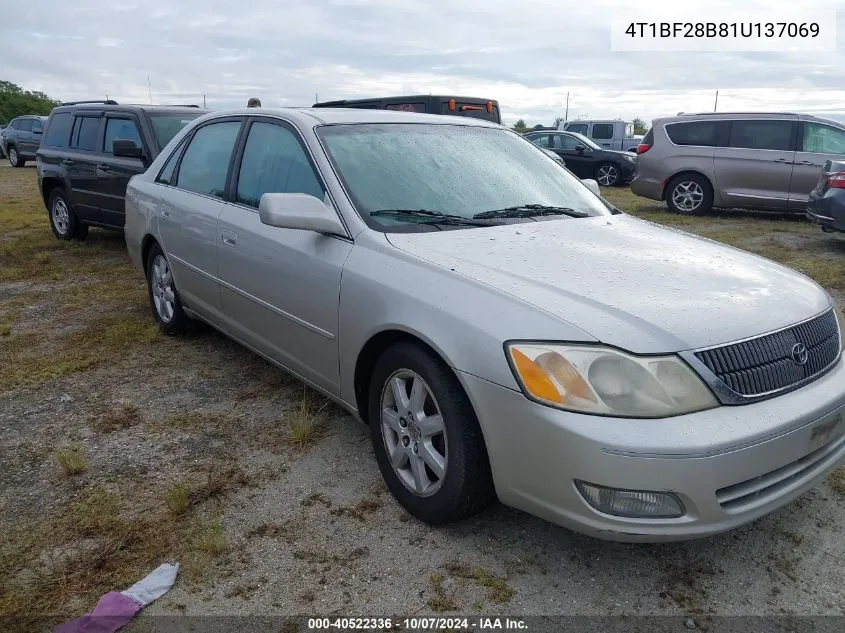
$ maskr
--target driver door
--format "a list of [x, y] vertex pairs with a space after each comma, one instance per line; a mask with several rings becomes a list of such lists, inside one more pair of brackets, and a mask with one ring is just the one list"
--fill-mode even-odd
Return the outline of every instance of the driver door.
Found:
[[[551, 145], [551, 149], [560, 155], [566, 163], [567, 168], [580, 178], [592, 178], [594, 171], [594, 162], [591, 149], [583, 145], [581, 141], [575, 137], [564, 133], [552, 134]], [[579, 152], [578, 147], [584, 148]]]

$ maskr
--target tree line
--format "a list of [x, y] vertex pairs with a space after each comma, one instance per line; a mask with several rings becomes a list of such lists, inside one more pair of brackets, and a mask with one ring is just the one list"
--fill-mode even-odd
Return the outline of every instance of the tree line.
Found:
[[25, 90], [12, 82], [0, 80], [0, 124], [5, 125], [15, 117], [23, 115], [48, 115], [53, 108], [61, 103], [41, 92]]

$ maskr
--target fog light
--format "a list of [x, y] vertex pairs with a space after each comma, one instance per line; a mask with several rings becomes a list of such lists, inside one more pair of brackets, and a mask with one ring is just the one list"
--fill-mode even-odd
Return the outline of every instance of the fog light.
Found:
[[685, 512], [685, 508], [679, 498], [675, 494], [663, 492], [627, 490], [604, 487], [576, 480], [576, 486], [587, 502], [594, 508], [603, 513], [616, 516], [632, 518], [676, 518], [682, 516]]

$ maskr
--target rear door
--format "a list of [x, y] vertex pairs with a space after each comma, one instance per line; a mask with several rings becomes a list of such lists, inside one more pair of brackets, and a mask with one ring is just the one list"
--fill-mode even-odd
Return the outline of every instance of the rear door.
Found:
[[808, 201], [809, 193], [816, 185], [824, 164], [827, 160], [838, 161], [845, 160], [845, 129], [821, 122], [804, 120], [799, 122], [798, 146], [795, 156], [789, 195], [789, 209], [804, 210]]
[[35, 152], [32, 141], [32, 130], [34, 119], [30, 118], [22, 118], [17, 123], [16, 143], [19, 155], [33, 155]]
[[102, 223], [102, 215], [100, 210], [102, 199], [97, 187], [97, 165], [100, 159], [99, 147], [101, 146], [103, 115], [102, 111], [77, 111], [75, 116], [71, 133], [69, 148], [61, 162], [65, 168], [71, 185], [71, 201], [74, 207], [74, 211], [81, 219], [96, 223]]
[[616, 127], [614, 122], [600, 122], [592, 124], [592, 128], [590, 136], [596, 144], [606, 149], [620, 149], [616, 145], [614, 132]]
[[34, 118], [30, 120], [31, 122], [31, 127], [30, 132], [27, 136], [26, 141], [26, 147], [25, 151], [28, 155], [33, 156], [36, 154], [40, 145], [44, 130], [44, 122], [40, 119]]
[[787, 207], [794, 161], [797, 130], [797, 118], [772, 119], [737, 119], [729, 122], [728, 140], [725, 146], [717, 148], [714, 155], [714, 165], [717, 183], [724, 204], [729, 205], [778, 209]]
[[150, 148], [146, 147], [141, 135], [138, 119], [129, 113], [108, 113], [105, 117], [103, 152], [97, 164], [98, 188], [102, 196], [102, 222], [115, 227], [123, 227], [125, 219], [125, 195], [129, 179], [133, 176], [144, 172], [147, 168], [140, 158], [113, 157], [113, 144], [115, 140], [130, 140], [145, 150], [145, 156], [151, 156]]

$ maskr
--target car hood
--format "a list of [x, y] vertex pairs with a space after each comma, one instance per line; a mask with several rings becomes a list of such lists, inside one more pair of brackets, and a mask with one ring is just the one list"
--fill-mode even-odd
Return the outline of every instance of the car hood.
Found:
[[[599, 341], [639, 353], [673, 352], [731, 342], [786, 327], [821, 313], [831, 305], [827, 294], [811, 279], [771, 261], [720, 243], [624, 215], [576, 219], [563, 219], [438, 232], [388, 234], [389, 241], [399, 249], [487, 285], [568, 322]], [[514, 331], [514, 338], [531, 334]]]

